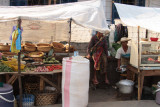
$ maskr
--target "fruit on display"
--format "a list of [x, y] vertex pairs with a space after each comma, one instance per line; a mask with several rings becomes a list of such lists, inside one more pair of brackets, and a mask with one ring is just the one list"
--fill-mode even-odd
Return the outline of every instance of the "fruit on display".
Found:
[[51, 72], [55, 70], [59, 70], [63, 68], [62, 67], [61, 65], [54, 65], [50, 66], [39, 66], [36, 68], [26, 68], [27, 71], [25, 72], [32, 71], [34, 70], [34, 72]]
[[60, 62], [53, 57], [47, 57], [49, 58], [44, 58], [43, 61], [44, 64], [60, 64]]
[[49, 72], [49, 69], [47, 67], [43, 66], [40, 66], [36, 68], [35, 71], [36, 72]]
[[60, 65], [54, 65], [50, 66], [46, 66], [49, 70], [50, 71], [58, 70], [62, 69], [62, 66]]

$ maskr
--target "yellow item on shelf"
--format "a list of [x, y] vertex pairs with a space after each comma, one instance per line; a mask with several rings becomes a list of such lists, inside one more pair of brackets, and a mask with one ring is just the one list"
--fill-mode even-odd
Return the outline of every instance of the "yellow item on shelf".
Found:
[[[11, 67], [14, 71], [18, 71], [18, 64], [16, 65], [12, 65], [12, 67]], [[20, 69], [23, 70], [24, 70], [25, 66], [24, 64], [21, 64]]]

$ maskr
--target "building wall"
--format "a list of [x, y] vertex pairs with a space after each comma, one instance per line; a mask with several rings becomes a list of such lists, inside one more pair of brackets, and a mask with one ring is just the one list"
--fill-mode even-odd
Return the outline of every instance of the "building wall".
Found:
[[10, 0], [0, 0], [0, 6], [9, 6], [10, 4]]
[[146, 0], [146, 7], [160, 7], [160, 0]]

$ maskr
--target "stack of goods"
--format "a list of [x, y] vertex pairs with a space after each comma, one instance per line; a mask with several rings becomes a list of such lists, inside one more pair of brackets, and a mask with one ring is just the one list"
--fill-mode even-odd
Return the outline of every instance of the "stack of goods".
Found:
[[0, 44], [0, 51], [4, 51], [9, 52], [10, 50], [10, 45], [6, 45]]
[[12, 68], [11, 68], [4, 64], [0, 63], [0, 72], [13, 72]]
[[[4, 56], [2, 57], [3, 60], [0, 61], [4, 64], [1, 64], [2, 69], [5, 69], [6, 68], [7, 70], [2, 70], [3, 72], [12, 72], [12, 71], [18, 71], [18, 62], [17, 59], [11, 58], [10, 59], [9, 58], [8, 59], [6, 58]], [[21, 64], [20, 68], [21, 68], [21, 70], [24, 70], [25, 66], [24, 64]], [[8, 70], [8, 71], [7, 71]]]
[[3, 56], [8, 57], [12, 57], [18, 54], [11, 52], [3, 52]]
[[56, 52], [65, 52], [65, 49], [63, 44], [57, 42], [53, 42], [52, 45], [55, 53]]
[[[65, 48], [67, 53], [69, 51], [69, 52], [74, 52], [75, 51], [75, 48], [71, 44], [69, 48], [69, 44], [64, 45]], [[69, 49], [70, 48], [70, 49]], [[69, 50], [70, 50], [70, 51]]]
[[54, 65], [50, 66], [45, 66], [47, 67], [49, 71], [60, 70], [62, 69], [62, 66], [60, 65]]
[[53, 57], [49, 56], [51, 57], [44, 57], [43, 62], [45, 64], [60, 64], [60, 62]]
[[36, 46], [34, 44], [30, 43], [25, 43], [24, 47], [24, 51], [32, 52], [36, 51]]
[[61, 70], [62, 68], [62, 66], [60, 65], [53, 65], [49, 66], [40, 66], [36, 67], [34, 66], [30, 67], [26, 67], [25, 70], [27, 72], [53, 72], [55, 70]]
[[49, 52], [52, 48], [50, 44], [39, 43], [41, 44], [37, 44], [37, 50], [40, 51], [45, 52]]

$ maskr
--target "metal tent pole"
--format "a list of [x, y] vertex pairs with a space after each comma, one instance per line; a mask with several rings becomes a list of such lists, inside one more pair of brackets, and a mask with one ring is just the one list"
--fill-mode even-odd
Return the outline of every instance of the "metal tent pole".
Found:
[[70, 36], [69, 34], [69, 43], [68, 41], [69, 45], [68, 55], [69, 57], [70, 49], [71, 35], [71, 30], [72, 18], [70, 18], [69, 22], [68, 20], [69, 24], [69, 28], [70, 26], [69, 32]]

